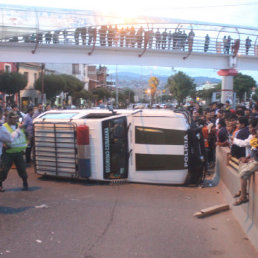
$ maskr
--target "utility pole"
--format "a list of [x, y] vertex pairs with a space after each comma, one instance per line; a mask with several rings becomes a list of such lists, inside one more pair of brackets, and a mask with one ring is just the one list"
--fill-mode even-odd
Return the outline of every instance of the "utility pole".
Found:
[[41, 65], [41, 103], [43, 106], [44, 102], [44, 77], [45, 69], [45, 65], [43, 62]]
[[117, 64], [116, 66], [116, 108], [118, 108], [118, 79], [117, 68]]
[[[20, 93], [20, 89], [18, 92], [18, 107], [20, 111], [21, 106]], [[17, 73], [19, 73], [19, 71], [20, 65], [17, 61], [16, 66]]]

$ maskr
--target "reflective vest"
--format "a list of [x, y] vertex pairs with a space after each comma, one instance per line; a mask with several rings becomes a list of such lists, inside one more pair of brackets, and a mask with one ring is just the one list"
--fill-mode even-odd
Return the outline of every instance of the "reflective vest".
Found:
[[[17, 153], [22, 151], [26, 149], [27, 145], [26, 137], [23, 129], [21, 129], [21, 132], [19, 136], [14, 139], [11, 143], [9, 143], [5, 144], [9, 147], [6, 150], [7, 153]], [[15, 131], [8, 125], [10, 124], [6, 123], [4, 125], [10, 134], [11, 134]]]

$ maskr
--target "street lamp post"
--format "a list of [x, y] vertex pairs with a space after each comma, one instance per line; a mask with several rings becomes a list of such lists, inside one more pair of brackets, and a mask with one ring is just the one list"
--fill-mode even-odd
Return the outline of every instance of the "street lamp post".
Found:
[[[20, 90], [19, 88], [18, 95], [18, 104], [19, 110], [21, 108], [21, 104], [20, 95]], [[17, 62], [16, 65], [16, 70], [18, 74], [19, 72], [20, 64]]]
[[44, 102], [44, 77], [45, 69], [45, 65], [46, 64], [42, 63], [41, 68], [41, 103], [43, 106]]
[[118, 108], [118, 79], [117, 68], [117, 64], [116, 66], [116, 108]]
[[151, 109], [151, 90], [149, 89], [147, 89], [147, 92], [149, 96], [149, 101], [150, 107]]

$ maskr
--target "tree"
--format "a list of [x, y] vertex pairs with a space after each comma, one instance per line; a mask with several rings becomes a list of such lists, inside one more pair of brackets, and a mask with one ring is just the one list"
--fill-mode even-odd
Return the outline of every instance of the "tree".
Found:
[[207, 89], [205, 89], [201, 90], [196, 93], [196, 96], [201, 98], [206, 101], [207, 104], [211, 103], [211, 100], [213, 92], [221, 91], [221, 83], [220, 83], [218, 84], [213, 88]]
[[6, 94], [10, 94], [12, 95], [19, 92], [19, 91], [24, 89], [25, 88], [27, 84], [27, 80], [25, 76], [19, 73], [15, 72], [4, 72], [0, 73], [0, 91], [6, 93]]
[[102, 101], [110, 97], [111, 95], [110, 91], [106, 88], [96, 88], [91, 91], [91, 92], [94, 98], [96, 98], [97, 101], [103, 100]]
[[150, 89], [151, 99], [151, 103], [153, 103], [154, 97], [156, 94], [157, 88], [159, 84], [159, 79], [157, 77], [153, 76], [151, 77], [150, 77], [149, 81], [148, 81]]
[[63, 90], [66, 94], [66, 104], [68, 101], [68, 96], [72, 96], [76, 95], [73, 93], [77, 92], [81, 92], [82, 91], [84, 87], [84, 83], [75, 77], [71, 75], [63, 74], [59, 76], [61, 76], [65, 82], [65, 84]]
[[20, 90], [22, 90], [26, 87], [27, 83], [27, 81], [26, 76], [21, 74], [17, 72], [10, 72], [12, 73], [6, 72], [1, 72], [0, 75], [0, 92], [3, 92], [10, 95], [15, 95], [13, 94], [18, 93], [19, 104], [20, 106]]
[[133, 90], [129, 88], [125, 88], [122, 92], [121, 95], [123, 95], [123, 99], [129, 104], [130, 103], [134, 103], [134, 96], [135, 94]]
[[72, 92], [71, 97], [72, 95], [73, 103], [75, 103], [77, 105], [81, 104], [79, 103], [78, 102], [79, 99], [88, 100], [90, 102], [91, 102], [92, 94], [92, 93], [84, 89], [80, 90], [82, 91], [76, 91]]
[[176, 98], [179, 104], [183, 103], [183, 101], [187, 96], [191, 95], [194, 90], [195, 92], [195, 85], [192, 78], [188, 76], [184, 73], [180, 71], [174, 75], [169, 77], [167, 82], [166, 86], [169, 90], [172, 95]]
[[255, 87], [256, 83], [256, 82], [251, 76], [242, 74], [243, 73], [239, 73], [234, 77], [233, 82], [233, 86], [235, 93], [236, 91], [237, 96], [242, 103], [243, 99], [245, 92], [249, 97], [252, 88]]
[[[46, 94], [46, 98], [52, 102], [54, 101], [55, 97], [61, 93], [64, 90], [66, 82], [62, 76], [58, 75], [50, 74], [52, 75], [44, 75], [44, 93]], [[34, 86], [37, 91], [38, 89], [41, 93], [42, 88], [41, 85], [41, 75], [35, 82]]]

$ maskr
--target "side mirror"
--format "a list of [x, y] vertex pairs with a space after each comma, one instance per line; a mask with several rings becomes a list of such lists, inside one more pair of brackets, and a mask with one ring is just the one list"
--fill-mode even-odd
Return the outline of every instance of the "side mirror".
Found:
[[111, 114], [116, 114], [118, 112], [114, 111], [113, 106], [109, 105], [107, 105], [107, 109], [113, 113]]

